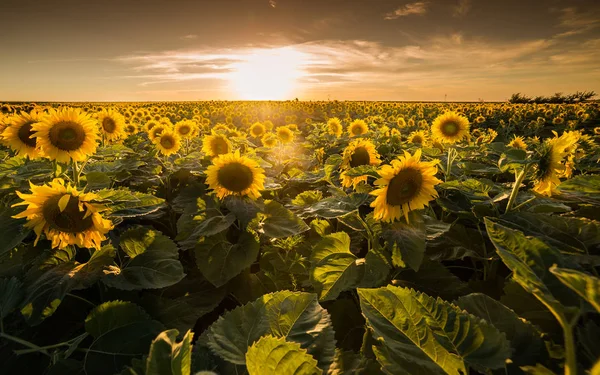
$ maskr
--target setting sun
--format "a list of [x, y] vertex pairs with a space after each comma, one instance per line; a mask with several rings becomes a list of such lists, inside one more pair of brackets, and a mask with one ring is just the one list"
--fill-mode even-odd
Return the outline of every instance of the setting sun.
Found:
[[247, 100], [275, 100], [288, 99], [297, 89], [298, 81], [302, 74], [303, 54], [291, 48], [271, 49], [255, 50], [251, 54], [241, 57], [241, 61], [233, 64], [233, 71], [228, 78], [231, 85], [232, 91], [236, 92], [240, 99]]

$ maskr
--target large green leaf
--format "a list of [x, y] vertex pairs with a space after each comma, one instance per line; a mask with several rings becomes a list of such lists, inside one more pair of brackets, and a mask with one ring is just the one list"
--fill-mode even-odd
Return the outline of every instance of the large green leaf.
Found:
[[256, 260], [259, 250], [259, 243], [255, 235], [246, 231], [239, 233], [239, 237], [235, 243], [230, 242], [226, 233], [222, 232], [214, 236], [205, 238], [202, 242], [198, 243], [195, 248], [195, 257], [197, 266], [207, 280], [217, 287], [223, 286], [230, 280], [252, 264]]
[[0, 278], [0, 320], [4, 319], [9, 314], [18, 307], [20, 303], [24, 296], [23, 285], [17, 278], [13, 277], [9, 279], [7, 278]]
[[326, 310], [319, 305], [315, 294], [285, 291], [264, 295], [254, 302], [239, 307], [221, 316], [206, 332], [206, 338], [208, 345], [215, 354], [234, 364], [245, 365], [245, 355], [249, 347], [263, 336], [268, 335], [284, 338], [288, 341], [296, 342], [318, 361], [320, 368], [326, 371], [333, 360], [335, 352], [335, 339], [329, 315]]
[[265, 235], [272, 238], [284, 238], [302, 233], [310, 229], [308, 225], [300, 218], [277, 202], [275, 201], [265, 201], [265, 205], [263, 213], [264, 217], [261, 228]]
[[105, 284], [115, 288], [125, 290], [156, 289], [166, 287], [177, 283], [185, 277], [182, 264], [180, 263], [177, 245], [171, 239], [149, 227], [136, 227], [123, 233], [120, 238], [120, 247], [130, 258], [118, 269], [112, 270], [103, 280]]
[[162, 324], [150, 319], [147, 313], [131, 302], [111, 301], [98, 306], [89, 314], [86, 320], [86, 330], [95, 338], [86, 353], [84, 361], [85, 372], [89, 375], [101, 375], [119, 373], [124, 366], [129, 365], [134, 358], [139, 358], [147, 353], [152, 341], [165, 328]]
[[12, 217], [23, 211], [23, 207], [4, 207], [0, 212], [0, 228], [3, 228], [0, 232], [0, 255], [10, 251], [24, 240], [31, 231], [31, 229], [24, 227], [26, 220], [24, 219], [16, 219]]
[[346, 232], [338, 232], [323, 237], [314, 247], [311, 256], [311, 280], [316, 291], [321, 301], [336, 299], [342, 291], [348, 290], [357, 286], [361, 279], [364, 272], [364, 259], [357, 258], [350, 250], [350, 238]]
[[294, 342], [288, 342], [283, 338], [279, 338], [268, 335], [260, 339], [249, 348], [246, 354], [246, 363], [249, 375], [277, 375], [284, 374], [307, 375], [322, 375], [324, 372], [317, 367], [317, 361], [308, 354], [306, 350], [301, 348], [299, 344]]
[[446, 300], [452, 300], [470, 293], [470, 289], [467, 284], [454, 275], [441, 262], [431, 261], [425, 259], [420, 268], [417, 272], [411, 269], [403, 269], [398, 273], [393, 281], [393, 285], [411, 288], [434, 297], [440, 297]]
[[190, 330], [185, 334], [181, 342], [177, 343], [177, 337], [179, 333], [176, 329], [171, 329], [160, 333], [154, 340], [151, 345], [146, 364], [146, 369], [145, 373], [148, 375], [154, 374], [167, 375], [190, 375], [191, 371], [191, 365], [192, 343], [193, 334]]
[[554, 266], [549, 269], [561, 282], [571, 289], [588, 302], [600, 313], [600, 279], [579, 271]]
[[513, 311], [499, 302], [484, 294], [477, 293], [461, 297], [456, 301], [456, 305], [470, 313], [483, 319], [492, 324], [501, 332], [505, 333], [513, 351], [511, 358], [512, 362], [516, 365], [534, 365], [545, 357], [547, 358], [546, 348], [540, 332], [530, 323], [522, 319]]
[[383, 233], [383, 237], [387, 242], [387, 246], [391, 251], [393, 264], [397, 267], [409, 267], [415, 271], [418, 271], [424, 257], [426, 246], [426, 241], [424, 229], [414, 225], [397, 222], [388, 227], [390, 228]]
[[467, 374], [467, 368], [471, 366], [479, 370], [502, 368], [510, 353], [509, 344], [505, 336], [490, 324], [479, 318], [466, 313], [456, 306], [440, 299], [436, 299], [410, 289], [391, 286], [384, 288], [358, 290], [362, 310], [378, 344], [372, 348], [384, 371], [390, 374], [408, 373], [413, 374], [450, 374], [454, 375]]
[[164, 204], [164, 199], [155, 197], [155, 196], [149, 194], [145, 194], [129, 190], [124, 188], [118, 189], [105, 189], [94, 192], [101, 197], [100, 202], [106, 204], [110, 209], [110, 215], [117, 217], [134, 217], [146, 215], [154, 212], [160, 209]]
[[355, 193], [342, 197], [329, 197], [311, 205], [302, 208], [299, 211], [303, 217], [309, 217], [316, 216], [326, 218], [334, 218], [343, 216], [358, 209], [362, 205], [366, 203], [369, 197], [368, 194], [362, 193]]
[[584, 176], [579, 176], [566, 180], [560, 184], [557, 188], [560, 192], [562, 198], [581, 201], [597, 205], [600, 204], [600, 176], [596, 175], [582, 175]]

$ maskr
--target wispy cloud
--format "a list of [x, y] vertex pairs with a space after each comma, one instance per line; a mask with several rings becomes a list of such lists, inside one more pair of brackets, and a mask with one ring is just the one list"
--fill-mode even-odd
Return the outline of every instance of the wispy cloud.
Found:
[[457, 5], [454, 7], [453, 12], [453, 16], [456, 17], [463, 17], [467, 15], [471, 9], [472, 5], [472, 0], [459, 0]]
[[276, 0], [269, 0], [269, 5], [274, 8], [278, 5], [277, 4]]
[[384, 18], [386, 20], [392, 20], [396, 19], [400, 17], [411, 15], [424, 15], [427, 11], [428, 3], [420, 1], [418, 2], [410, 3], [405, 5], [398, 8], [392, 12], [386, 14]]
[[198, 37], [198, 35], [194, 34], [190, 34], [186, 35], [179, 38], [185, 40], [190, 40], [197, 39]]
[[559, 27], [567, 30], [557, 35], [557, 37], [566, 37], [588, 33], [590, 31], [600, 27], [600, 14], [596, 13], [582, 13], [573, 7], [569, 7], [560, 10], [561, 14], [559, 18]]

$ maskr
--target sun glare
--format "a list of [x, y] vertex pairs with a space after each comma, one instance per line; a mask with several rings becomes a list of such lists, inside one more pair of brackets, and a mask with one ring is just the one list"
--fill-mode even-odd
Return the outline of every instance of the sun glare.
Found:
[[303, 60], [303, 54], [291, 48], [280, 48], [278, 49], [268, 49], [256, 50], [249, 54], [241, 57], [241, 61], [233, 65], [233, 71], [229, 76], [232, 90], [237, 93], [238, 98], [244, 100], [275, 100], [290, 99], [298, 87], [298, 80], [301, 75], [301, 67]]

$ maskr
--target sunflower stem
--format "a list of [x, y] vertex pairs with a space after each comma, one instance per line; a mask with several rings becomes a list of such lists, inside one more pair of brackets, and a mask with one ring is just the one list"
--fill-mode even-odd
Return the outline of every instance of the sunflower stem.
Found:
[[505, 213], [508, 213], [512, 208], [515, 202], [519, 192], [520, 186], [525, 178], [528, 171], [529, 171], [530, 165], [531, 164], [527, 164], [517, 176], [516, 176], [514, 185], [513, 186], [506, 208]]
[[0, 336], [0, 337], [20, 344], [24, 346], [34, 350], [42, 353], [50, 357], [50, 355], [45, 349], [34, 344], [30, 342], [17, 337], [12, 336], [7, 334], [1, 331]]
[[73, 182], [76, 187], [79, 188], [79, 172], [77, 162], [73, 160], [72, 163]]

